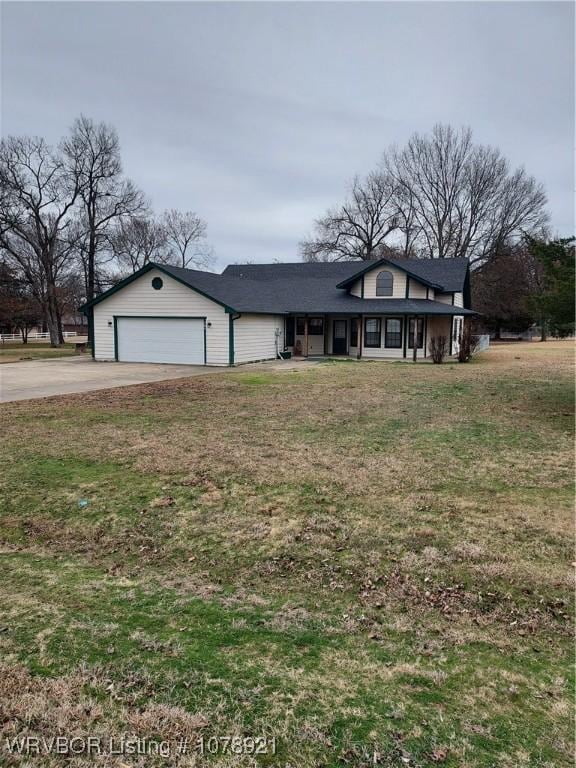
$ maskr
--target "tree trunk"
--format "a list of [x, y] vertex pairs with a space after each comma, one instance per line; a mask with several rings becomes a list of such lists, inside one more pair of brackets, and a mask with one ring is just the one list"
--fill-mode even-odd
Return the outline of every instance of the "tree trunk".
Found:
[[96, 241], [92, 227], [89, 234], [87, 261], [87, 293], [86, 300], [91, 301], [95, 295], [95, 263]]
[[50, 337], [50, 343], [52, 347], [60, 347], [63, 343], [63, 339], [60, 321], [60, 315], [57, 303], [54, 286], [49, 286], [47, 292], [46, 315], [46, 320]]
[[540, 341], [544, 343], [547, 339], [547, 333], [546, 320], [543, 318], [541, 318], [541, 324], [540, 322], [541, 330], [541, 336]]

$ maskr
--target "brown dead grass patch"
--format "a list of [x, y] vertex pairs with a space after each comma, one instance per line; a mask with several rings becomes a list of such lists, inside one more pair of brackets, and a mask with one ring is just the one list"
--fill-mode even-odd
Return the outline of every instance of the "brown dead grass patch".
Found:
[[[183, 737], [189, 738], [192, 743], [210, 722], [202, 713], [191, 713], [181, 708], [151, 701], [143, 706], [137, 703], [143, 685], [152, 687], [149, 680], [125, 680], [126, 686], [119, 686], [100, 669], [82, 668], [68, 675], [51, 678], [32, 676], [24, 666], [1, 663], [0, 668], [0, 736], [3, 748], [6, 739], [32, 737], [51, 739], [57, 736], [86, 739], [88, 735], [102, 739], [102, 744], [108, 744], [111, 738], [117, 741], [123, 736], [154, 740], [165, 740], [172, 743], [171, 764], [181, 766], [197, 765], [190, 756], [179, 756], [176, 752], [176, 741]], [[126, 756], [100, 755], [75, 756], [71, 764], [82, 768], [96, 764], [114, 768], [122, 768], [127, 762]], [[131, 766], [166, 765], [166, 758], [145, 757], [134, 760], [129, 758]], [[3, 749], [3, 765], [30, 765], [30, 757], [9, 756]], [[55, 755], [42, 755], [41, 764], [48, 767], [62, 765], [62, 758]]]

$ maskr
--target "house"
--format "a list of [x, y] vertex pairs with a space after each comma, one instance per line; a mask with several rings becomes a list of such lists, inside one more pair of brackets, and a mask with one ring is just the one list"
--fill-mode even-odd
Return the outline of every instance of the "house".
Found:
[[222, 275], [151, 263], [82, 307], [93, 329], [95, 359], [102, 360], [193, 364], [223, 366], [274, 358], [284, 349], [307, 356], [337, 355], [373, 359], [411, 359], [416, 341], [418, 358], [429, 356], [431, 337], [446, 336], [450, 355], [457, 353], [459, 333], [465, 316], [474, 314], [469, 307], [469, 266], [466, 258], [406, 260], [384, 258], [365, 262], [295, 263], [227, 266]]

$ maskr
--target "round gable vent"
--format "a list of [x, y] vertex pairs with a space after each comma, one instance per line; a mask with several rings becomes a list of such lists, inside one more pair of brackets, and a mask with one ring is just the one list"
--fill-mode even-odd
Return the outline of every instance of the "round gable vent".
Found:
[[155, 277], [152, 281], [152, 286], [155, 290], [159, 290], [162, 289], [163, 285], [163, 280], [159, 277]]

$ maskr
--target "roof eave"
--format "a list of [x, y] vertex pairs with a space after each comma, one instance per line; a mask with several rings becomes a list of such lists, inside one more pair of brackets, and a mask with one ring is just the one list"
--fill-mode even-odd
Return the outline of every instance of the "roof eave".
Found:
[[139, 270], [121, 281], [111, 288], [90, 301], [85, 303], [79, 307], [79, 311], [85, 314], [88, 309], [105, 300], [134, 281], [153, 269], [157, 269], [172, 279], [216, 303], [223, 307], [226, 313], [234, 313], [238, 311], [229, 305], [203, 290], [183, 280], [162, 265], [155, 262], [149, 262]]

